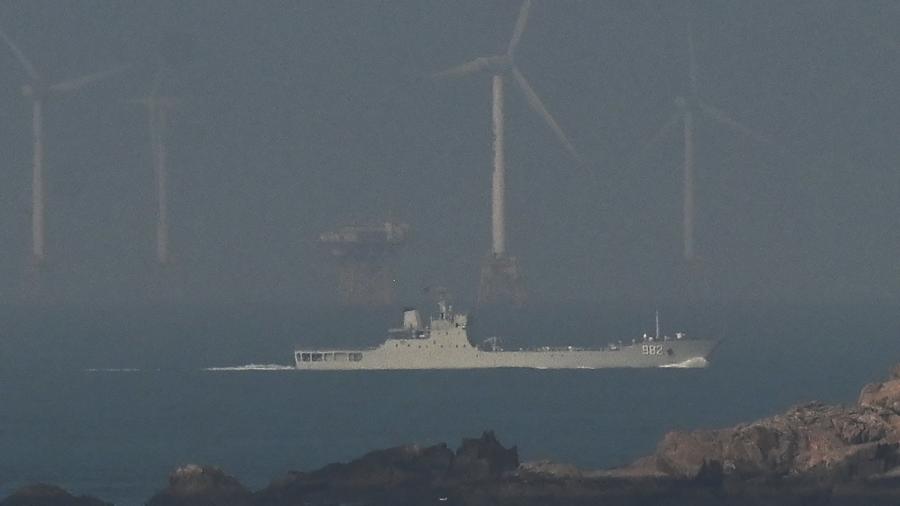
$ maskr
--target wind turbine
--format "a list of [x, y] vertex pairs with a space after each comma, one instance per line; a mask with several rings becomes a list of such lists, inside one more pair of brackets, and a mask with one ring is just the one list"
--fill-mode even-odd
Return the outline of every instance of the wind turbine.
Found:
[[[576, 161], [581, 162], [581, 158], [561, 128], [515, 63], [515, 54], [526, 26], [531, 5], [531, 0], [525, 0], [522, 5], [509, 43], [504, 53], [479, 57], [454, 67], [432, 74], [435, 79], [456, 78], [484, 72], [492, 76], [492, 120], [494, 140], [493, 145], [493, 164], [491, 201], [492, 207], [492, 247], [491, 251], [493, 259], [502, 261], [506, 256], [505, 213], [505, 148], [504, 125], [504, 87], [506, 78], [511, 78], [523, 94], [529, 105], [547, 124], [564, 148]], [[506, 276], [518, 277], [517, 269], [513, 263], [502, 270], [506, 272]]]
[[32, 104], [33, 164], [32, 173], [32, 260], [35, 266], [40, 267], [46, 262], [45, 236], [44, 154], [43, 109], [47, 100], [76, 91], [84, 87], [117, 74], [124, 70], [128, 66], [123, 66], [108, 70], [78, 77], [52, 84], [48, 83], [37, 71], [35, 67], [7, 34], [0, 28], [0, 36], [27, 73], [29, 81], [22, 86], [22, 94], [31, 100]]
[[177, 105], [179, 101], [173, 97], [160, 96], [159, 91], [163, 81], [166, 67], [162, 66], [158, 71], [148, 96], [129, 101], [145, 106], [148, 113], [150, 140], [154, 171], [156, 180], [157, 200], [156, 251], [157, 260], [160, 265], [167, 265], [169, 261], [169, 249], [167, 180], [168, 176], [166, 140], [169, 111]]
[[681, 124], [683, 131], [684, 154], [683, 171], [683, 207], [682, 211], [683, 227], [683, 256], [686, 261], [693, 261], [695, 254], [694, 231], [695, 201], [694, 184], [695, 126], [694, 122], [695, 116], [705, 116], [715, 122], [763, 143], [770, 143], [769, 139], [737, 121], [724, 111], [710, 104], [700, 97], [698, 83], [698, 67], [696, 59], [692, 20], [689, 13], [687, 17], [688, 75], [688, 96], [680, 96], [675, 99], [676, 110], [672, 116], [645, 146], [645, 152], [671, 130]]

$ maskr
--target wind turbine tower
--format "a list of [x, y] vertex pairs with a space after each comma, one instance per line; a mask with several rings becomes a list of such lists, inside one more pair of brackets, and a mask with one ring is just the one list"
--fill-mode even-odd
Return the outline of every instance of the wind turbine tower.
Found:
[[456, 78], [478, 73], [491, 74], [492, 92], [493, 165], [491, 192], [491, 213], [492, 241], [491, 252], [482, 267], [478, 297], [479, 303], [486, 304], [509, 302], [519, 305], [525, 301], [527, 294], [517, 258], [507, 253], [505, 205], [506, 183], [504, 116], [505, 84], [507, 79], [511, 79], [523, 94], [529, 105], [546, 123], [556, 136], [564, 148], [575, 160], [581, 163], [581, 159], [566, 135], [522, 73], [515, 64], [515, 54], [526, 26], [532, 0], [525, 0], [522, 5], [509, 43], [505, 52], [501, 54], [479, 57], [455, 67], [433, 74], [434, 78]]
[[764, 143], [770, 143], [769, 139], [737, 121], [724, 111], [706, 102], [700, 95], [698, 84], [698, 67], [695, 52], [692, 22], [688, 11], [687, 15], [688, 83], [688, 96], [680, 96], [675, 99], [676, 110], [672, 116], [646, 145], [644, 151], [649, 149], [671, 131], [680, 125], [682, 129], [683, 151], [683, 201], [682, 214], [683, 248], [682, 252], [684, 260], [689, 263], [694, 262], [696, 253], [695, 240], [695, 192], [694, 188], [696, 143], [695, 126], [695, 118], [704, 117], [751, 138]]
[[157, 201], [156, 242], [156, 256], [158, 264], [165, 267], [170, 262], [169, 249], [168, 192], [168, 166], [167, 135], [169, 112], [179, 104], [179, 99], [167, 96], [160, 96], [159, 92], [163, 79], [165, 68], [161, 68], [155, 79], [149, 95], [129, 102], [143, 105], [147, 110], [149, 122], [150, 143], [156, 187]]
[[46, 236], [45, 227], [45, 195], [44, 172], [45, 148], [43, 123], [44, 105], [50, 99], [61, 96], [117, 74], [128, 67], [124, 66], [63, 81], [53, 84], [47, 82], [38, 72], [36, 68], [9, 36], [0, 28], [0, 36], [24, 69], [30, 81], [21, 87], [23, 95], [31, 101], [32, 109], [33, 158], [32, 171], [32, 263], [37, 270], [45, 265], [47, 257], [45, 243]]

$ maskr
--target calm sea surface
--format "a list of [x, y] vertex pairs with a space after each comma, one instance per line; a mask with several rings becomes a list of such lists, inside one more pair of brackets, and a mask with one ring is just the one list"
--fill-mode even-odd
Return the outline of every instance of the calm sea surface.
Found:
[[[727, 337], [706, 370], [490, 371], [307, 373], [291, 371], [204, 371], [204, 367], [264, 363], [288, 363], [294, 344], [374, 345], [395, 314], [260, 308], [205, 310], [185, 308], [98, 309], [0, 309], [0, 498], [26, 483], [49, 482], [124, 505], [141, 504], [165, 484], [168, 473], [179, 464], [198, 463], [218, 465], [254, 489], [292, 469], [307, 470], [335, 461], [348, 460], [369, 450], [409, 442], [458, 444], [460, 439], [493, 428], [504, 444], [518, 444], [523, 459], [555, 459], [589, 467], [617, 466], [652, 451], [664, 432], [673, 428], [716, 427], [771, 414], [803, 401], [853, 402], [863, 383], [883, 377], [889, 366], [900, 361], [900, 311], [893, 307], [830, 307], [808, 308], [720, 308], [701, 314], [675, 310], [663, 311], [663, 322]], [[593, 309], [580, 307], [498, 316], [483, 315], [474, 331], [477, 335], [517, 335], [515, 343], [604, 344], [604, 336], [626, 336], [650, 328], [653, 312], [638, 308]]]

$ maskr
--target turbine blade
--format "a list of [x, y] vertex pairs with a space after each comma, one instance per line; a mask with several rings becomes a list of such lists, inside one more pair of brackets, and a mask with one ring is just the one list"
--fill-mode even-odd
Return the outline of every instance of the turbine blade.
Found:
[[489, 62], [486, 58], [480, 57], [468, 62], [431, 74], [431, 78], [438, 79], [453, 78], [460, 77], [478, 72], [487, 68]]
[[531, 5], [531, 0], [525, 0], [521, 7], [511, 39], [508, 48], [508, 54], [512, 55], [516, 49], [521, 39], [523, 33], [526, 26]]
[[566, 150], [577, 162], [583, 163], [583, 160], [577, 152], [559, 125], [544, 105], [541, 100], [522, 74], [516, 67], [512, 67], [512, 73], [513, 77], [525, 96], [531, 108], [543, 118]]
[[40, 79], [40, 77], [35, 67], [27, 58], [24, 54], [6, 33], [0, 28], [0, 38], [2, 38], [16, 58], [22, 65], [31, 79], [36, 81]]
[[680, 109], [674, 113], [652, 137], [648, 141], [644, 143], [641, 149], [634, 158], [633, 162], [641, 158], [642, 158], [679, 124], [682, 120], [682, 111]]
[[115, 68], [87, 75], [60, 82], [49, 86], [49, 89], [54, 92], [63, 93], [77, 90], [92, 83], [111, 77], [120, 73], [127, 69], [130, 65], [124, 65]]
[[722, 110], [711, 105], [701, 101], [697, 101], [701, 110], [712, 119], [762, 143], [771, 144], [772, 140], [766, 136], [757, 132], [734, 119]]

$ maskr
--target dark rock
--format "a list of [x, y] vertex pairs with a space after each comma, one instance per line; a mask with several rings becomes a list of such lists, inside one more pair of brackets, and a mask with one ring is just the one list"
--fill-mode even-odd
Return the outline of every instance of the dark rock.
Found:
[[358, 459], [346, 464], [332, 464], [307, 475], [311, 480], [328, 482], [333, 485], [355, 487], [388, 486], [399, 485], [413, 481], [420, 482], [431, 482], [445, 475], [453, 459], [453, 453], [443, 444], [427, 447], [416, 445], [408, 445], [371, 452]]
[[252, 495], [235, 478], [226, 474], [220, 469], [213, 467], [190, 464], [179, 468], [172, 472], [169, 478], [169, 486], [163, 491], [157, 494], [147, 502], [148, 506], [243, 506], [252, 504]]
[[477, 480], [499, 477], [504, 473], [516, 470], [519, 465], [517, 446], [507, 449], [499, 443], [493, 431], [485, 431], [479, 439], [463, 439], [462, 444], [457, 451], [450, 470], [453, 477], [458, 479]]
[[445, 444], [430, 446], [408, 445], [371, 452], [356, 460], [347, 463], [333, 464], [309, 473], [293, 472], [273, 483], [258, 494], [259, 504], [272, 505], [307, 503], [313, 504], [350, 503], [363, 500], [368, 504], [409, 504], [421, 503], [421, 496], [437, 496], [434, 490], [439, 489], [450, 468], [454, 455]]
[[444, 444], [425, 447], [410, 445], [371, 452], [356, 460], [346, 463], [330, 465], [316, 471], [306, 473], [294, 472], [275, 482], [257, 495], [258, 503], [270, 506], [305, 503], [310, 504], [329, 504], [362, 502], [368, 504], [419, 504], [440, 503], [459, 504], [464, 494], [466, 504], [480, 503], [484, 499], [475, 483], [498, 481], [504, 474], [517, 469], [519, 464], [518, 453], [515, 447], [508, 449], [501, 445], [492, 432], [486, 432], [478, 439], [465, 439], [455, 454]]
[[111, 504], [89, 496], [74, 496], [62, 488], [53, 485], [41, 484], [37, 484], [24, 487], [17, 490], [11, 495], [0, 502], [0, 506], [112, 506]]
[[724, 469], [722, 463], [716, 460], [705, 460], [693, 479], [693, 483], [700, 486], [718, 489], [722, 487], [725, 477]]

